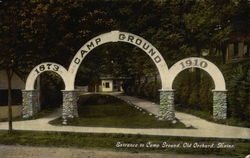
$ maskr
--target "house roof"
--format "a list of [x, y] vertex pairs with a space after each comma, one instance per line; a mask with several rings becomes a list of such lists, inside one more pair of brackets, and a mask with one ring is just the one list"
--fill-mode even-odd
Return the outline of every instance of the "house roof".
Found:
[[250, 34], [244, 34], [235, 32], [231, 34], [230, 37], [230, 41], [250, 41]]
[[[14, 71], [12, 78], [12, 89], [24, 89], [25, 87], [25, 83]], [[0, 89], [8, 89], [8, 82], [7, 75], [5, 70], [0, 70]]]

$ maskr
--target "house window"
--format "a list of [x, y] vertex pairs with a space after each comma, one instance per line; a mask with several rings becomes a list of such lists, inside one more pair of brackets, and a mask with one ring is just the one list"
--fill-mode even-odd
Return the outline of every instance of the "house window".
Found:
[[106, 82], [105, 85], [106, 88], [110, 88], [110, 86], [109, 82]]
[[[13, 105], [18, 105], [22, 104], [22, 94], [21, 90], [17, 89], [12, 89], [12, 101]], [[6, 106], [8, 103], [8, 90], [0, 90], [0, 106]]]

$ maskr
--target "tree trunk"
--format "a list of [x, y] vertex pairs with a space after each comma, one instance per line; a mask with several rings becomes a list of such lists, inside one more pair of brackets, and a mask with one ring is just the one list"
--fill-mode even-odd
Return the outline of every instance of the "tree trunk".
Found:
[[155, 74], [154, 77], [154, 83], [156, 87], [157, 85], [157, 74]]
[[7, 75], [8, 83], [8, 113], [9, 129], [9, 133], [12, 133], [13, 128], [12, 127], [12, 91], [11, 93], [12, 88], [11, 85], [12, 85], [11, 81], [13, 73], [13, 72], [12, 70], [8, 68], [6, 71]]
[[153, 99], [158, 101], [158, 97], [157, 96], [159, 92], [158, 93], [157, 79], [157, 74], [155, 74], [154, 77], [154, 85], [152, 86], [153, 98]]
[[94, 92], [97, 93], [97, 86], [98, 86], [95, 82], [94, 87]]
[[[196, 71], [195, 76], [195, 80], [197, 87], [198, 92], [196, 94], [197, 102], [199, 102], [198, 99], [199, 101], [200, 96], [199, 92], [200, 94], [201, 84], [201, 69], [197, 68], [196, 67], [195, 73]], [[197, 57], [201, 57], [201, 47], [200, 46], [196, 46], [196, 49]]]
[[41, 77], [40, 79], [41, 75], [40, 74], [37, 78], [36, 83], [36, 88], [38, 92], [38, 105], [41, 105], [41, 83], [40, 85], [41, 81]]
[[226, 56], [227, 50], [226, 52], [227, 48], [227, 45], [224, 43], [222, 43], [221, 46], [222, 57], [223, 61], [222, 59], [223, 63], [224, 65], [227, 61]]
[[136, 95], [140, 95], [141, 91], [140, 87], [141, 89], [141, 77], [142, 76], [138, 75], [138, 84], [136, 90]]

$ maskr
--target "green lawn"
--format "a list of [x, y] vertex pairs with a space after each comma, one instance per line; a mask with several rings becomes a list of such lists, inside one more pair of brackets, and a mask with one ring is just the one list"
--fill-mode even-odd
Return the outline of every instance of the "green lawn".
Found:
[[[41, 132], [19, 131], [14, 131], [11, 135], [7, 132], [0, 131], [0, 144], [11, 145], [18, 145], [41, 146], [71, 147], [85, 148], [106, 149], [117, 151], [143, 152], [149, 152], [172, 153], [181, 153], [200, 154], [227, 155], [244, 157], [249, 154], [250, 146], [249, 147], [250, 140], [230, 139], [220, 139], [198, 138], [184, 137], [150, 136], [135, 135], [115, 134], [99, 134], [77, 133], [50, 132]], [[197, 148], [193, 147], [187, 148], [179, 147], [181, 148], [174, 148], [159, 146], [161, 147], [147, 147], [150, 141], [152, 145], [153, 144], [161, 144], [166, 141], [169, 144], [182, 144], [186, 143], [188, 144], [203, 143], [207, 144], [216, 143], [214, 144], [222, 143], [227, 144], [234, 145], [234, 148], [217, 148], [216, 146], [213, 148]], [[117, 142], [125, 143], [140, 144], [144, 144], [144, 147], [135, 147], [131, 148], [127, 147], [116, 147]]]
[[[178, 121], [174, 124], [170, 121], [158, 121], [154, 115], [149, 115], [146, 111], [141, 111], [123, 101], [116, 98], [112, 96], [104, 95], [91, 95], [89, 96], [81, 96], [79, 103], [79, 118], [69, 121], [69, 125], [84, 126], [91, 126], [114, 127], [119, 127], [142, 128], [186, 128], [185, 125]], [[62, 120], [60, 118], [49, 122], [52, 124], [61, 124]]]

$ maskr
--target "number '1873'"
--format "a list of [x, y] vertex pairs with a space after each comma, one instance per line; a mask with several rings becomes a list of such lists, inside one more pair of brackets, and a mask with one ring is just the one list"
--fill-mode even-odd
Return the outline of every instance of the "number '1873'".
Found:
[[59, 70], [59, 66], [54, 64], [44, 64], [42, 65], [41, 65], [36, 69], [35, 70], [36, 73], [38, 74], [46, 70], [57, 71]]

